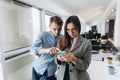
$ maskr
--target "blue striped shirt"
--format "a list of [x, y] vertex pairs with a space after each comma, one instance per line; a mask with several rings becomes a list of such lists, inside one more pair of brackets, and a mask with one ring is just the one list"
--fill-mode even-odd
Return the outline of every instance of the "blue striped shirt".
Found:
[[51, 33], [53, 32], [50, 31], [46, 32], [41, 32], [38, 36], [34, 44], [32, 45], [31, 52], [33, 55], [37, 56], [36, 61], [35, 59], [34, 67], [37, 73], [41, 74], [42, 76], [47, 69], [48, 75], [49, 76], [51, 76], [55, 74], [57, 67], [56, 63], [54, 61], [55, 55], [53, 54], [46, 54], [48, 53], [42, 54], [38, 54], [38, 52], [40, 48], [45, 48], [43, 49], [47, 48], [45, 49], [49, 48], [54, 47], [56, 46], [58, 41], [62, 36], [63, 35], [60, 35], [55, 38], [55, 36]]

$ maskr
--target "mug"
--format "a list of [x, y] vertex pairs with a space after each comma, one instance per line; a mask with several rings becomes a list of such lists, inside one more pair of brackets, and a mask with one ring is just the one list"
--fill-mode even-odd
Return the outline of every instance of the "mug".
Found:
[[118, 71], [112, 66], [108, 66], [109, 70], [109, 74], [113, 75]]
[[112, 64], [112, 59], [114, 58], [110, 57], [107, 57], [107, 60], [108, 64]]

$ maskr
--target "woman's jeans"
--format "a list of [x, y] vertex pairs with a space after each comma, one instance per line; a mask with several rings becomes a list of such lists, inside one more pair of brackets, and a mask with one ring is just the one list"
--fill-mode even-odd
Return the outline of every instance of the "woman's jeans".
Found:
[[47, 71], [44, 71], [46, 72], [42, 75], [38, 74], [33, 67], [32, 74], [32, 80], [56, 80], [55, 75], [48, 77], [47, 76]]

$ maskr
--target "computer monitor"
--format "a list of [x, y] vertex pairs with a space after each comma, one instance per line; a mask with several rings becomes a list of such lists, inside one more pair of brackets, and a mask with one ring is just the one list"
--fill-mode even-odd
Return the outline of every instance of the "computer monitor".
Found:
[[91, 40], [92, 48], [92, 50], [97, 51], [99, 50], [99, 41], [95, 40]]

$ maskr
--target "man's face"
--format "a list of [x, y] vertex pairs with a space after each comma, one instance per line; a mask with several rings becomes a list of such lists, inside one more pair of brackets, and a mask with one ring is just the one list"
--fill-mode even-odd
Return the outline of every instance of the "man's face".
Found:
[[102, 44], [106, 44], [108, 40], [106, 39], [102, 39], [101, 42]]
[[62, 28], [62, 26], [60, 26], [53, 22], [53, 23], [50, 24], [50, 29], [56, 38], [60, 33]]

